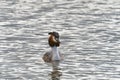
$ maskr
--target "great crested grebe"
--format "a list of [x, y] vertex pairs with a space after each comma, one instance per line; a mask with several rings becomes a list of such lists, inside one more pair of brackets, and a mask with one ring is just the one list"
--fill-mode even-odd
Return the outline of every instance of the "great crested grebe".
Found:
[[63, 59], [62, 56], [59, 51], [58, 48], [60, 45], [59, 37], [59, 33], [55, 32], [49, 32], [51, 33], [47, 33], [50, 35], [48, 39], [49, 46], [51, 47], [51, 51], [47, 52], [43, 55], [43, 59], [44, 61], [49, 63], [52, 62], [57, 61], [61, 61]]

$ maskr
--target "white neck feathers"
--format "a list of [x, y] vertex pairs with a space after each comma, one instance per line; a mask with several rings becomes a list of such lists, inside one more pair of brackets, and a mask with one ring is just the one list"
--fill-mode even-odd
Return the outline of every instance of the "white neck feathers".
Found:
[[58, 48], [55, 46], [53, 47], [52, 48], [52, 60], [60, 60], [60, 56]]

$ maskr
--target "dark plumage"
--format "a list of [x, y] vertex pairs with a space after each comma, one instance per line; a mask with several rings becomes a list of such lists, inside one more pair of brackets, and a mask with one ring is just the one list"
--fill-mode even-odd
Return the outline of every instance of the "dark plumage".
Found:
[[47, 34], [55, 36], [57, 38], [59, 38], [59, 33], [57, 32], [50, 32]]

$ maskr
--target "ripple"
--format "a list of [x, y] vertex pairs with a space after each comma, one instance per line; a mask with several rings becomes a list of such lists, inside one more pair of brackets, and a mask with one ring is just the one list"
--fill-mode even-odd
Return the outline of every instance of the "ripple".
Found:
[[51, 0], [19, 0], [12, 0], [4, 1], [6, 0], [2, 1], [1, 0], [0, 11], [0, 39], [0, 79], [7, 80], [29, 80], [27, 79], [36, 80], [47, 80], [52, 77], [47, 74], [51, 73], [52, 66], [48, 65], [43, 62], [42, 57], [49, 47], [47, 44], [48, 32], [53, 31], [58, 31], [60, 34], [61, 44], [60, 51], [64, 56], [65, 58], [63, 62], [61, 62], [60, 67], [62, 68], [61, 73], [64, 75], [60, 76], [61, 80], [120, 80], [120, 68], [119, 70], [120, 64], [120, 56], [119, 58], [120, 49], [119, 51], [120, 45], [120, 29], [119, 25], [120, 13], [119, 8], [120, 10], [120, 1], [116, 0], [100, 0], [102, 1], [96, 0], [68, 0], [63, 0], [59, 1]]

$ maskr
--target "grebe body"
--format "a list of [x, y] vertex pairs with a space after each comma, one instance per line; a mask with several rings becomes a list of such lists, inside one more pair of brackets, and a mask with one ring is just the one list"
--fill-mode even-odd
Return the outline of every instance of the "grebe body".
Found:
[[63, 59], [62, 56], [59, 51], [58, 48], [60, 46], [59, 35], [57, 32], [50, 32], [49, 35], [50, 35], [48, 41], [50, 48], [51, 46], [51, 51], [47, 52], [43, 55], [43, 60], [46, 62], [61, 61]]

